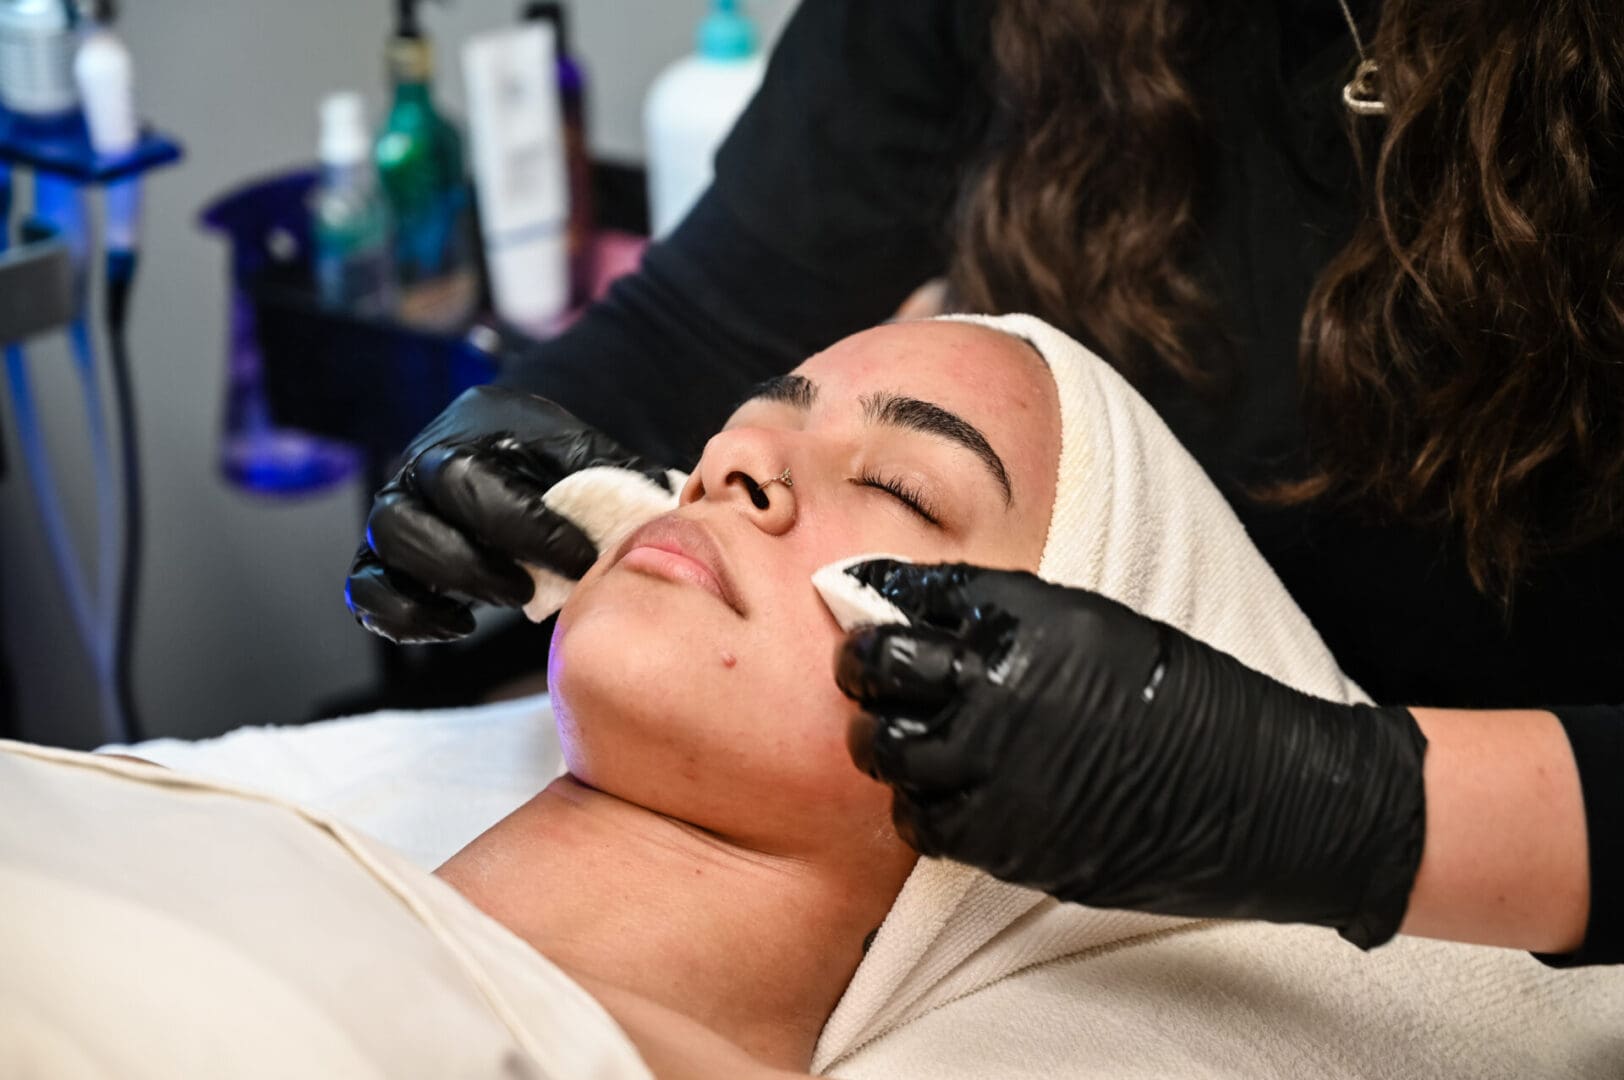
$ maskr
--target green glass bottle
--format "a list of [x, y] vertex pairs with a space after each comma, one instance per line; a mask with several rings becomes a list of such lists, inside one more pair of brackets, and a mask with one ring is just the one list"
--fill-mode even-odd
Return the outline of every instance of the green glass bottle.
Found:
[[390, 207], [394, 227], [395, 269], [403, 318], [410, 323], [435, 328], [454, 328], [470, 316], [477, 298], [477, 278], [473, 268], [470, 228], [470, 196], [460, 133], [435, 107], [432, 96], [432, 52], [415, 19], [415, 0], [398, 0], [398, 25], [387, 49], [387, 64], [393, 88], [392, 106], [375, 143], [374, 156], [380, 181]]

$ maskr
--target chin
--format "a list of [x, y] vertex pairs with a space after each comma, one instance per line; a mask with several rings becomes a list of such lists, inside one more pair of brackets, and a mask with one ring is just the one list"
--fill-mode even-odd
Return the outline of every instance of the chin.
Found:
[[549, 650], [548, 685], [566, 764], [573, 775], [590, 785], [619, 794], [634, 790], [677, 761], [693, 758], [703, 719], [724, 712], [716, 698], [723, 689], [704, 662], [708, 658], [720, 672], [719, 654], [736, 634], [728, 609], [702, 590], [623, 571], [583, 582], [561, 611]]
[[[857, 707], [837, 691], [823, 666], [808, 671], [806, 683], [785, 678], [781, 652], [742, 630], [727, 608], [703, 591], [627, 573], [584, 582], [561, 612], [549, 654], [548, 680], [566, 768], [579, 780], [614, 796], [727, 835], [786, 838], [832, 829], [842, 834], [871, 835], [889, 822], [889, 790], [856, 770], [845, 748], [846, 723]], [[806, 652], [825, 664], [835, 639], [831, 634]], [[722, 664], [723, 650], [737, 654], [735, 667]]]
[[671, 683], [671, 672], [661, 664], [665, 652], [660, 647], [660, 635], [649, 633], [644, 614], [586, 609], [572, 612], [567, 605], [558, 621], [548, 654], [548, 685], [566, 766], [578, 778], [597, 787], [607, 788], [611, 779], [606, 766], [616, 758], [603, 750], [632, 737], [641, 723], [637, 715], [640, 702], [649, 698], [647, 687]]

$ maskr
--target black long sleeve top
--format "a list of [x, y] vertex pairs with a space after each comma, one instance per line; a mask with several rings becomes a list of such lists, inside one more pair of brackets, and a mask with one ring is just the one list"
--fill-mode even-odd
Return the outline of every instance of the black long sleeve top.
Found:
[[[714, 184], [681, 226], [563, 337], [525, 349], [502, 380], [554, 399], [634, 448], [675, 464], [690, 463], [747, 388], [842, 337], [888, 317], [911, 291], [947, 265], [953, 200], [992, 122], [987, 0], [803, 0], [773, 55], [762, 87], [717, 155]], [[1233, 391], [1217, 401], [1192, 394], [1174, 379], [1153, 379], [1139, 388], [1226, 494], [1257, 545], [1348, 672], [1379, 702], [1465, 707], [1624, 703], [1624, 542], [1614, 539], [1542, 563], [1524, 581], [1509, 612], [1474, 589], [1452, 537], [1401, 525], [1375, 525], [1332, 507], [1265, 508], [1244, 494], [1304, 453], [1296, 351], [1299, 324], [1313, 281], [1353, 232], [1359, 197], [1339, 90], [1351, 71], [1354, 48], [1335, 2], [1264, 0], [1208, 50], [1195, 80], [1209, 106], [1216, 153], [1202, 233], [1204, 274], [1241, 361]], [[1595, 883], [1592, 930], [1583, 961], [1624, 961], [1616, 924], [1624, 915], [1624, 799], [1599, 780], [1624, 765], [1624, 709], [1567, 722], [1585, 783]]]

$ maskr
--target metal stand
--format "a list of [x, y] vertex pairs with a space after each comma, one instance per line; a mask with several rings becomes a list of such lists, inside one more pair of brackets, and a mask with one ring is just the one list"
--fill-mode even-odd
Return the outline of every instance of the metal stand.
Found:
[[[51, 179], [57, 190], [134, 181], [142, 173], [180, 159], [180, 145], [154, 132], [144, 132], [133, 151], [115, 156], [98, 155], [91, 146], [82, 117], [44, 123], [0, 112], [0, 180], [0, 334], [9, 382], [15, 395], [24, 461], [56, 555], [59, 576], [76, 612], [76, 623], [101, 690], [102, 740], [130, 742], [141, 736], [131, 692], [130, 649], [141, 545], [138, 453], [123, 320], [136, 261], [135, 249], [108, 251], [108, 333], [124, 492], [122, 523], [112, 520], [116, 482], [111, 475], [111, 448], [106, 435], [83, 281], [88, 268], [76, 264], [86, 249], [81, 209], [61, 237], [39, 238], [58, 226], [24, 231], [22, 245], [9, 252], [10, 172], [19, 165]], [[53, 483], [20, 342], [53, 329], [67, 329], [76, 347], [93, 445], [98, 448], [97, 481], [102, 599], [90, 613], [83, 576]], [[119, 190], [133, 210], [137, 190], [128, 184]]]

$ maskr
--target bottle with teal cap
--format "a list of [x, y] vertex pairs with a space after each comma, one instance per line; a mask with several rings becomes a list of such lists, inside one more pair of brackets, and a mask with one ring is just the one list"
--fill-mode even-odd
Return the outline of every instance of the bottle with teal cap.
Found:
[[696, 51], [668, 67], [655, 80], [645, 104], [644, 119], [648, 164], [651, 228], [656, 237], [672, 230], [711, 182], [713, 154], [760, 84], [765, 66], [757, 29], [742, 8], [742, 0], [712, 0], [709, 12], [696, 31]]
[[442, 115], [433, 101], [433, 53], [417, 19], [417, 0], [396, 0], [397, 25], [387, 47], [387, 65], [392, 88], [392, 102], [373, 149], [381, 186], [389, 203], [394, 229], [395, 272], [400, 296], [400, 313], [407, 322], [433, 328], [455, 328], [471, 314], [478, 296], [470, 229], [470, 195], [461, 136], [455, 126]]

